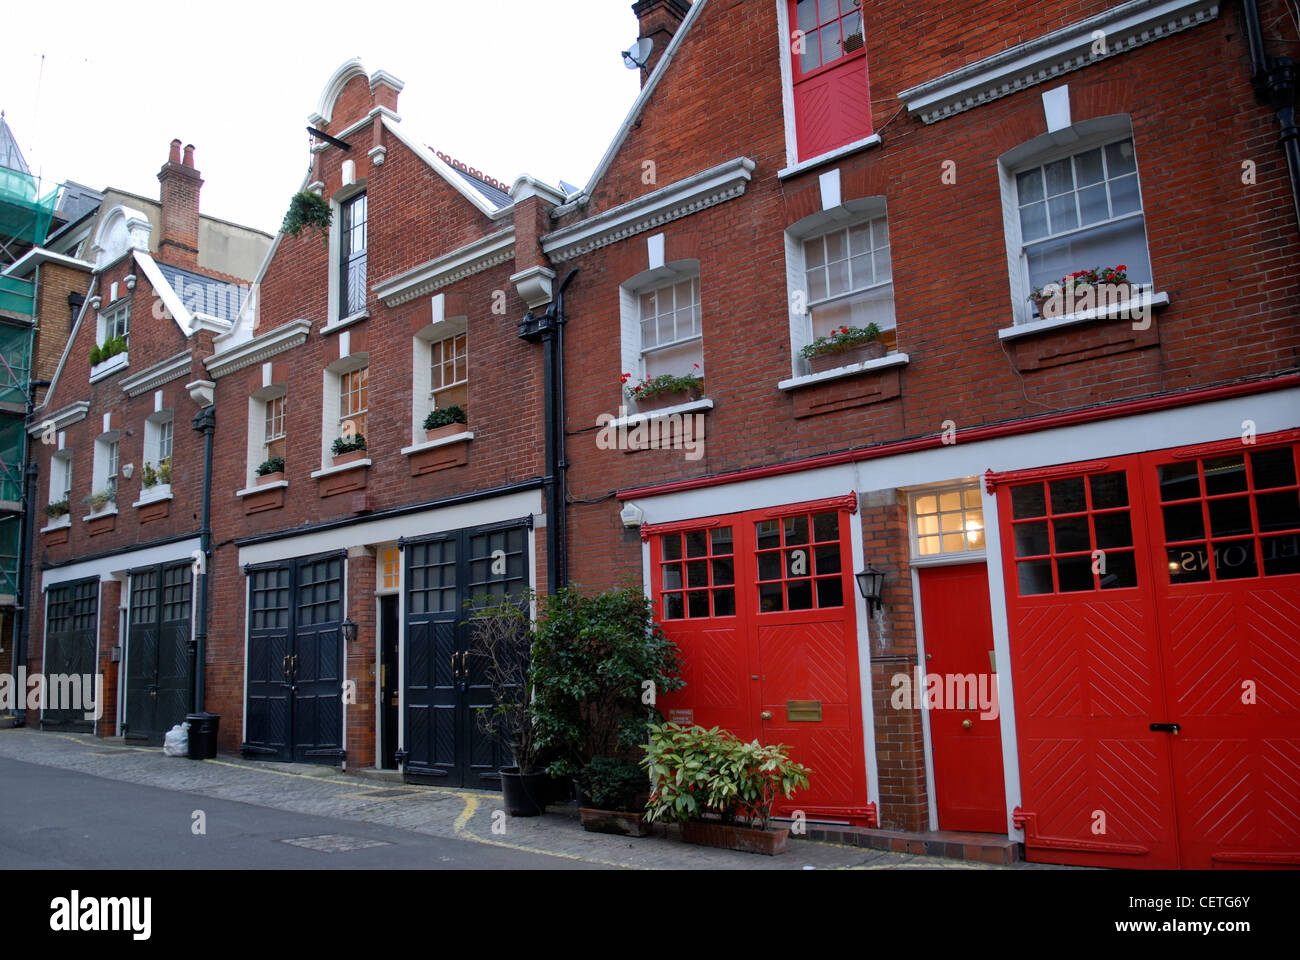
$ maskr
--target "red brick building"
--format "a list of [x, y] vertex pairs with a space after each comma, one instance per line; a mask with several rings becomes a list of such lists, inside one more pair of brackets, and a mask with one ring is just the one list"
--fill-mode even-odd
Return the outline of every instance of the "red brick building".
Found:
[[[1032, 859], [1134, 868], [1285, 865], [1299, 863], [1300, 696], [1295, 639], [1300, 621], [1300, 342], [1294, 274], [1300, 230], [1273, 111], [1256, 98], [1240, 10], [1201, 0], [999, 5], [859, 5], [853, 0], [640, 0], [644, 88], [585, 189], [569, 195], [523, 176], [508, 188], [417, 140], [395, 112], [402, 82], [349, 61], [328, 82], [310, 122], [318, 133], [304, 190], [329, 203], [329, 235], [278, 236], [237, 319], [225, 330], [200, 331], [188, 383], [216, 398], [206, 707], [222, 716], [221, 747], [255, 756], [403, 769], [419, 782], [491, 786], [500, 758], [471, 723], [486, 694], [465, 642], [466, 600], [571, 581], [591, 591], [638, 578], [684, 655], [687, 688], [661, 704], [670, 718], [789, 744], [813, 782], [784, 813], [813, 821], [1023, 841]], [[629, 387], [677, 376], [682, 396], [634, 400]], [[427, 414], [463, 406], [467, 422], [427, 438]], [[1074, 291], [1071, 274], [1120, 267], [1124, 276]]]
[[[558, 269], [582, 268], [568, 298], [569, 574], [594, 589], [636, 569], [685, 655], [687, 688], [667, 705], [671, 716], [787, 744], [814, 769], [812, 786], [793, 803], [813, 819], [1013, 836], [1037, 859], [1115, 866], [1218, 866], [1300, 862], [1296, 783], [1300, 761], [1295, 639], [1300, 621], [1300, 503], [1297, 493], [1297, 223], [1273, 111], [1256, 100], [1240, 11], [1205, 2], [884, 5], [826, 2], [638, 3], [642, 16], [685, 15], [585, 192], [559, 208], [541, 246]], [[601, 450], [594, 425], [620, 426], [621, 376], [689, 375], [698, 363], [703, 391], [650, 419], [685, 415], [703, 449]], [[1079, 270], [1123, 265], [1129, 280], [1113, 303], [1030, 301], [1032, 291]], [[882, 329], [884, 356], [810, 369], [803, 347], [872, 321]], [[867, 565], [885, 575], [877, 611], [853, 583]]]

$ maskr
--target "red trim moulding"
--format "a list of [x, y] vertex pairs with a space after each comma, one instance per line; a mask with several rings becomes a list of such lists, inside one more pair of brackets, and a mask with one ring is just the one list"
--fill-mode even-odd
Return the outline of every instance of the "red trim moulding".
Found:
[[[1300, 386], [1300, 373], [1264, 380], [1210, 387], [1172, 395], [1164, 395], [1120, 402], [1110, 406], [1046, 415], [961, 431], [958, 436], [964, 444], [1095, 422], [1292, 388]], [[802, 460], [741, 470], [717, 475], [617, 491], [616, 496], [620, 501], [648, 498], [801, 472], [849, 463], [879, 459], [944, 446], [945, 433], [864, 448], [857, 448]]]

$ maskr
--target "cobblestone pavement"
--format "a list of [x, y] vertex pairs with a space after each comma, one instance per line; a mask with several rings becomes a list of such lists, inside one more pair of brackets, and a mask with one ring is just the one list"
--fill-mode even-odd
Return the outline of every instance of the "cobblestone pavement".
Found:
[[[0, 756], [110, 779], [293, 812], [341, 818], [615, 868], [646, 869], [938, 869], [983, 870], [1008, 868], [937, 858], [891, 853], [792, 838], [786, 855], [769, 857], [695, 846], [661, 834], [637, 840], [584, 832], [572, 804], [554, 807], [541, 818], [493, 817], [501, 808], [500, 794], [383, 782], [343, 774], [335, 768], [249, 761], [225, 756], [201, 762], [163, 756], [161, 748], [126, 746], [119, 741], [19, 728], [0, 729]], [[493, 826], [504, 827], [504, 835], [494, 833]]]

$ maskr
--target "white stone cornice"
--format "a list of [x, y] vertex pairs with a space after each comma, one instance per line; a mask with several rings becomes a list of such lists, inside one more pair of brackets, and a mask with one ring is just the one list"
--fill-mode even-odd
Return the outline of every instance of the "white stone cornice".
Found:
[[543, 250], [554, 263], [562, 262], [700, 211], [742, 195], [746, 189], [756, 165], [749, 158], [739, 157], [547, 235], [541, 241]]
[[901, 92], [898, 97], [927, 125], [1100, 61], [1217, 18], [1221, 4], [1216, 0], [1129, 0], [1092, 17], [1018, 45]]
[[371, 290], [390, 307], [398, 306], [500, 264], [512, 261], [515, 255], [515, 231], [513, 227], [474, 242], [396, 276], [374, 284]]
[[122, 389], [131, 398], [137, 397], [166, 383], [187, 375], [190, 371], [191, 354], [187, 351], [165, 360], [130, 377], [122, 378], [119, 382]]
[[264, 361], [275, 355], [303, 344], [306, 340], [312, 325], [310, 320], [297, 319], [207, 358], [203, 364], [214, 380]]
[[46, 414], [40, 409], [34, 411], [28, 430], [29, 436], [38, 436], [45, 432], [51, 423], [55, 431], [63, 430], [72, 425], [86, 419], [89, 413], [90, 405], [89, 401], [79, 401], [52, 413]]

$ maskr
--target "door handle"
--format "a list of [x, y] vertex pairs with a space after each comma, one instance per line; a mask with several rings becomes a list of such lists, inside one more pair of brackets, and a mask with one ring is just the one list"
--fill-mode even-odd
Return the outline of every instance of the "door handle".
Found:
[[1177, 736], [1180, 732], [1180, 725], [1176, 723], [1152, 723], [1149, 728], [1151, 732], [1159, 732], [1170, 733]]
[[456, 665], [457, 654], [453, 651], [450, 655], [450, 668], [453, 675], [453, 681], [457, 680], [460, 677]]
[[285, 677], [289, 677], [290, 669], [289, 663], [290, 659], [290, 655], [285, 655], [282, 659], [282, 672]]
[[771, 711], [763, 711], [760, 716], [764, 720], [770, 720], [774, 717]]

